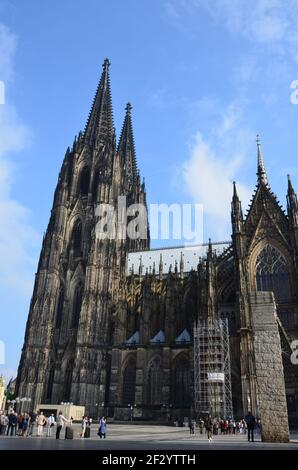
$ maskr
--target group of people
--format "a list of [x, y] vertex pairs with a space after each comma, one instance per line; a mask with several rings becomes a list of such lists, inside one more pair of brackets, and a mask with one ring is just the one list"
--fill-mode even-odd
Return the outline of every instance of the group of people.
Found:
[[[48, 416], [44, 415], [43, 411], [37, 412], [37, 411], [18, 413], [12, 409], [8, 411], [0, 411], [0, 436], [16, 436], [25, 437], [32, 436], [43, 437], [45, 434], [48, 438], [52, 436], [52, 430], [56, 429], [56, 439], [60, 439], [60, 435], [63, 427], [67, 425], [71, 426], [74, 418], [66, 419], [61, 411], [55, 416], [53, 412]], [[82, 419], [82, 429], [80, 437], [90, 437], [92, 421], [91, 417], [84, 416]], [[103, 416], [99, 421], [99, 426], [97, 435], [101, 438], [106, 438], [106, 424], [107, 418]]]
[[209, 414], [203, 418], [203, 417], [199, 419], [196, 424], [193, 420], [189, 420], [189, 424], [190, 434], [194, 434], [195, 430], [195, 425], [197, 425], [200, 434], [203, 434], [205, 430], [209, 441], [212, 441], [212, 436], [222, 434], [220, 435], [243, 434], [247, 434], [248, 440], [254, 442], [254, 432], [259, 433], [261, 432], [261, 424], [260, 420], [254, 417], [251, 412], [247, 412], [249, 413], [243, 419], [239, 420], [232, 419], [212, 418]]
[[80, 437], [85, 438], [83, 437], [87, 438], [90, 437], [91, 428], [92, 422], [92, 418], [87, 416], [83, 416], [81, 426], [82, 430], [80, 436]]
[[[18, 413], [14, 410], [0, 411], [0, 435], [26, 437], [35, 435], [39, 437], [46, 435], [47, 437], [51, 437], [52, 433], [52, 429], [56, 426], [56, 439], [59, 439], [61, 431], [65, 423], [72, 424], [72, 418], [68, 420], [64, 417], [61, 411], [57, 415], [56, 419], [53, 413], [46, 417], [42, 411], [38, 412], [37, 411]], [[36, 433], [34, 433], [34, 429], [36, 429]]]
[[[80, 436], [82, 438], [88, 438], [90, 437], [92, 421], [92, 418], [87, 416], [83, 416], [82, 419], [81, 426], [82, 430]], [[99, 418], [99, 427], [97, 435], [101, 438], [106, 438], [106, 427], [107, 417], [103, 416]]]

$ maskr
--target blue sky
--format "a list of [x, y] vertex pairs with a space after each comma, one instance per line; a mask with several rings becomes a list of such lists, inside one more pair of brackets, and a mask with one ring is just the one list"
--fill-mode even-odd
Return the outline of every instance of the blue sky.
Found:
[[105, 56], [111, 59], [111, 79], [115, 124], [119, 137], [126, 101], [132, 101], [135, 139], [141, 174], [145, 176], [149, 203], [204, 203], [204, 237], [219, 241], [230, 236], [229, 216], [232, 180], [237, 180], [245, 207], [256, 182], [256, 153], [255, 134], [260, 133], [265, 161], [271, 185], [284, 205], [286, 188], [286, 174], [290, 171], [294, 185], [298, 187], [297, 159], [298, 139], [298, 106], [291, 104], [291, 82], [298, 78], [298, 0], [292, 0], [115, 0], [44, 0], [2, 0], [0, 8], [0, 78], [6, 85], [6, 104], [0, 106], [0, 299], [0, 338], [6, 345], [6, 361], [0, 368], [7, 378], [16, 373], [42, 236], [47, 224], [58, 173], [67, 146], [72, 144], [75, 134], [84, 127]]

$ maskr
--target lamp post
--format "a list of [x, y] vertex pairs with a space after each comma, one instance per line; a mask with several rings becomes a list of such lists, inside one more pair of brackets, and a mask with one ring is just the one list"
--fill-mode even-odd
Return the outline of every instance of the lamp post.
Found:
[[31, 398], [23, 397], [21, 398], [17, 398], [16, 401], [18, 403], [20, 403], [20, 413], [22, 413], [23, 411], [23, 406], [24, 408], [24, 413], [25, 412], [29, 411], [26, 406], [26, 401], [28, 404], [28, 408], [29, 406], [30, 401], [31, 403]]
[[174, 405], [170, 404], [164, 404], [162, 405], [166, 419], [166, 421], [171, 421], [171, 417], [172, 407]]
[[22, 397], [21, 399], [20, 397], [20, 411], [21, 415], [23, 411], [23, 405], [27, 400], [27, 398], [26, 397]]
[[12, 404], [12, 408], [11, 406], [13, 412], [14, 410], [14, 408], [16, 401], [15, 399], [11, 400], [10, 403]]
[[19, 412], [19, 410], [20, 398], [18, 397], [17, 396], [15, 400], [16, 406], [16, 411]]
[[128, 407], [130, 411], [130, 420], [132, 423], [133, 419], [133, 411], [135, 406], [136, 408], [136, 405], [134, 405], [128, 404]]

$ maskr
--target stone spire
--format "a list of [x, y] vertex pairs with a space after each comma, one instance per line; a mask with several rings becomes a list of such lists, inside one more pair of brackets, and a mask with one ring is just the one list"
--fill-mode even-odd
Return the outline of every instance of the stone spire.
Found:
[[180, 277], [183, 278], [184, 276], [184, 264], [183, 253], [181, 250], [180, 257]]
[[243, 216], [241, 202], [238, 195], [237, 190], [236, 183], [234, 180], [233, 185], [233, 196], [231, 206], [231, 213], [233, 232], [237, 232], [241, 231], [241, 228], [243, 220]]
[[288, 187], [287, 196], [288, 208], [289, 208], [293, 210], [298, 210], [298, 205], [296, 192], [295, 192], [293, 187], [292, 184], [290, 175], [287, 175], [288, 179]]
[[108, 141], [113, 142], [114, 138], [113, 116], [109, 74], [109, 68], [110, 64], [109, 59], [105, 59], [103, 65], [103, 69], [89, 116], [87, 122], [84, 133], [85, 142], [92, 144], [95, 142], [104, 143]]
[[260, 140], [258, 133], [257, 136], [256, 140], [257, 144], [257, 148], [258, 162], [257, 170], [258, 184], [264, 184], [265, 186], [269, 186], [269, 181], [267, 175], [263, 158]]
[[134, 140], [131, 113], [132, 107], [130, 103], [127, 103], [126, 108], [126, 113], [122, 129], [118, 146], [118, 152], [120, 156], [121, 165], [124, 170], [125, 185], [127, 188], [132, 186], [135, 183], [137, 174], [136, 156]]
[[294, 190], [291, 180], [290, 175], [288, 175], [288, 181], [287, 202], [287, 208], [288, 214], [291, 220], [295, 222], [295, 226], [297, 222], [298, 224], [298, 204], [296, 192]]
[[162, 253], [160, 253], [159, 269], [159, 279], [162, 280], [163, 278], [163, 264]]
[[208, 248], [207, 253], [206, 273], [207, 277], [207, 315], [208, 319], [214, 319], [215, 317], [215, 276], [215, 270], [213, 250], [211, 239], [209, 238]]

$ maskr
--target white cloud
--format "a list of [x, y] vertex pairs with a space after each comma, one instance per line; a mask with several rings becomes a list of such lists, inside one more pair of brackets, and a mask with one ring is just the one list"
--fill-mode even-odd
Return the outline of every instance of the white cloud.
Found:
[[[253, 132], [241, 125], [242, 115], [241, 106], [234, 103], [227, 106], [221, 117], [221, 122], [211, 132], [209, 138], [203, 137], [201, 133], [197, 133], [194, 145], [192, 146], [190, 158], [183, 164], [183, 176], [186, 190], [192, 198], [194, 202], [203, 204], [204, 208], [205, 238], [210, 235], [217, 240], [229, 239], [231, 233], [230, 216], [230, 207], [232, 195], [232, 181], [238, 178], [240, 173], [244, 166], [249, 151], [254, 141]], [[241, 181], [237, 186], [244, 209], [248, 202], [252, 190]]]
[[250, 1], [244, 0], [190, 0], [194, 8], [204, 8], [214, 20], [223, 24], [232, 35], [241, 35], [250, 41], [268, 46], [270, 50], [276, 53], [284, 53], [289, 52], [294, 60], [296, 60], [298, 40], [297, 36], [298, 18], [298, 4], [296, 0], [263, 0], [254, 0]]
[[[30, 224], [30, 211], [20, 203], [13, 198], [13, 190], [15, 167], [11, 158], [13, 152], [19, 152], [27, 146], [30, 140], [30, 131], [20, 119], [14, 106], [6, 100], [6, 104], [0, 106], [0, 218], [1, 222], [0, 239], [0, 285], [4, 295], [8, 289], [16, 295], [28, 297], [32, 287], [32, 274], [36, 261], [33, 251], [40, 239], [39, 235]], [[16, 36], [5, 26], [0, 24], [0, 78], [5, 80], [6, 89], [14, 72], [14, 57], [17, 41]]]
[[13, 76], [13, 66], [14, 62], [13, 61], [16, 49], [17, 43], [17, 39], [15, 35], [11, 33], [11, 32], [5, 25], [0, 23], [0, 76], [3, 81], [11, 80]]
[[185, 15], [193, 15], [195, 11], [204, 11], [217, 23], [224, 26], [232, 36], [241, 36], [250, 41], [263, 46], [275, 54], [283, 54], [288, 53], [291, 58], [297, 62], [298, 58], [297, 48], [298, 46], [298, 4], [297, 0], [214, 0], [180, 0], [178, 9], [176, 0], [167, 0], [165, 7], [165, 11], [169, 19], [174, 20], [176, 24], [178, 16], [181, 24], [185, 19]]

